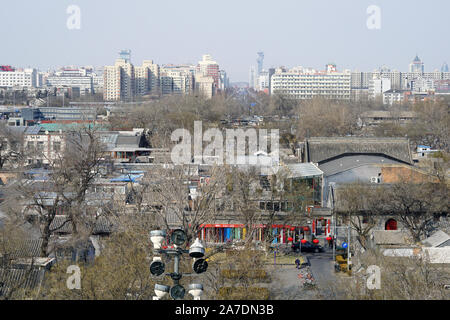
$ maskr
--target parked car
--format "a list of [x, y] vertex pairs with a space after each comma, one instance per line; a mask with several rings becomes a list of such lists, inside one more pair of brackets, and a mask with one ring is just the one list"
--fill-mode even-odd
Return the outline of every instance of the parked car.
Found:
[[320, 252], [324, 252], [324, 248], [322, 246], [318, 244], [314, 244], [308, 241], [304, 243], [297, 242], [293, 243], [291, 247], [293, 251], [298, 252], [300, 251], [300, 247], [301, 248], [301, 252], [312, 252], [316, 253]]

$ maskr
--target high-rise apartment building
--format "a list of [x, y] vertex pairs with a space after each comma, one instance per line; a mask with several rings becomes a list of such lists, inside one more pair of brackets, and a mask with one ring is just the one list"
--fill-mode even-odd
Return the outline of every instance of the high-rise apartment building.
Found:
[[167, 65], [160, 68], [160, 86], [162, 95], [171, 94], [190, 94], [194, 91], [195, 87], [195, 66], [187, 65]]
[[280, 68], [275, 71], [271, 78], [271, 92], [274, 94], [279, 93], [289, 95], [297, 99], [311, 99], [315, 97], [322, 97], [339, 100], [350, 100], [351, 84], [351, 74], [347, 73], [331, 72], [332, 73], [322, 72], [310, 72], [300, 71], [304, 68], [295, 68], [287, 71]]
[[105, 66], [104, 71], [104, 100], [109, 101], [131, 101], [134, 99], [136, 91], [135, 90], [135, 72], [134, 67], [131, 62], [123, 58], [118, 58], [116, 61], [114, 66]]
[[142, 96], [151, 93], [159, 94], [160, 76], [160, 70], [158, 65], [151, 60], [144, 60], [142, 66], [134, 66], [129, 59], [129, 51], [121, 51], [121, 58], [117, 59], [114, 66], [105, 66], [103, 71], [104, 77], [104, 88], [103, 92], [105, 101], [131, 101], [137, 96]]
[[392, 86], [391, 81], [389, 78], [379, 77], [376, 75], [374, 75], [372, 80], [370, 80], [369, 85], [369, 90], [368, 94], [370, 99], [375, 99], [379, 97], [382, 98], [384, 93], [392, 89]]
[[212, 98], [215, 94], [216, 87], [213, 78], [208, 76], [196, 75], [195, 80], [195, 89], [199, 94], [208, 99]]
[[219, 66], [217, 62], [213, 60], [212, 59], [211, 55], [207, 54], [206, 54], [202, 56], [202, 60], [198, 62], [196, 74], [197, 75], [205, 77], [212, 77], [214, 81], [215, 88], [219, 88], [219, 83], [220, 79], [219, 72]]

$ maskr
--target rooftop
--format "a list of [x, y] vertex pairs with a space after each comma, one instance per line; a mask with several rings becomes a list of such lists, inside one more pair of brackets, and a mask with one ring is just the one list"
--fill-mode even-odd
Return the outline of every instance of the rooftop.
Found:
[[412, 164], [412, 158], [408, 139], [404, 138], [395, 138], [341, 137], [316, 137], [312, 138], [307, 138], [305, 142], [305, 149], [304, 162], [308, 162], [321, 163], [344, 154], [382, 154], [406, 163]]

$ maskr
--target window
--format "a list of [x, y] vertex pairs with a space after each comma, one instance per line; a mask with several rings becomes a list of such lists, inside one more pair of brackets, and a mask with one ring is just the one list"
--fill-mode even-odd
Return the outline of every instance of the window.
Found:
[[53, 151], [56, 152], [60, 152], [61, 150], [61, 142], [53, 142]]
[[397, 230], [397, 221], [393, 219], [389, 219], [386, 223], [385, 226], [385, 230]]
[[44, 142], [41, 141], [37, 143], [37, 150], [39, 151], [43, 151], [44, 149]]

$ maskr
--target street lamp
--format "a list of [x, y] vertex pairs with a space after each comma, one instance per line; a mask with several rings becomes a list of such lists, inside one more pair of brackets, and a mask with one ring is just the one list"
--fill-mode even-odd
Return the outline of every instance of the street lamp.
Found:
[[[171, 240], [174, 245], [174, 248], [164, 249], [161, 248], [163, 242], [166, 237], [166, 232], [162, 230], [155, 230], [150, 232], [150, 239], [153, 244], [155, 254], [162, 254], [166, 256], [173, 256], [174, 260], [174, 271], [171, 273], [166, 273], [165, 275], [170, 276], [174, 283], [174, 286], [170, 287], [167, 286], [155, 285], [155, 292], [158, 296], [153, 299], [158, 300], [163, 297], [169, 292], [172, 299], [177, 300], [183, 299], [186, 291], [184, 287], [179, 284], [182, 275], [179, 271], [179, 266], [180, 258], [183, 254], [187, 254], [194, 259], [192, 267], [194, 272], [198, 274], [205, 272], [207, 270], [208, 264], [206, 260], [202, 259], [205, 254], [205, 248], [197, 237], [188, 250], [180, 248], [187, 241], [186, 233], [180, 229], [176, 229], [171, 234]], [[165, 265], [161, 258], [162, 257], [155, 256], [150, 265], [150, 271], [152, 275], [157, 276], [164, 274], [165, 270]], [[195, 300], [199, 300], [203, 290], [203, 286], [200, 284], [191, 284], [189, 287], [189, 293], [193, 295]]]

